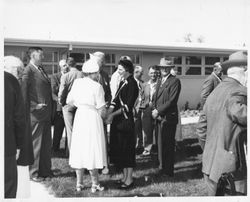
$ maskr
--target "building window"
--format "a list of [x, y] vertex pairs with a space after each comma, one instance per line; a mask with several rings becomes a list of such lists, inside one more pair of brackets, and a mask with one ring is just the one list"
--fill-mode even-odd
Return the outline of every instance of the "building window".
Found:
[[200, 66], [198, 67], [193, 66], [190, 66], [186, 67], [186, 71], [185, 74], [188, 75], [201, 75], [201, 67]]
[[52, 52], [44, 51], [44, 53], [43, 66], [45, 70], [48, 75], [51, 75], [58, 72], [59, 71], [58, 64], [59, 60], [59, 56], [58, 52]]
[[205, 67], [205, 75], [210, 75], [213, 71], [213, 67]]
[[138, 54], [134, 54], [132, 55], [128, 55], [131, 59], [133, 64], [138, 65], [140, 65], [140, 61], [141, 63], [140, 59], [140, 55]]
[[186, 65], [201, 65], [201, 56], [186, 56]]
[[205, 59], [205, 65], [213, 65], [217, 62], [220, 62], [220, 57], [210, 57], [206, 56]]

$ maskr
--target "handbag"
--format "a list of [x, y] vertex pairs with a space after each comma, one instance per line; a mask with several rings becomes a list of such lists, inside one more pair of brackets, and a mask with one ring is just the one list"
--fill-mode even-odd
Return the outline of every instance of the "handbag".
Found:
[[223, 173], [219, 179], [216, 192], [216, 196], [223, 196], [227, 195], [230, 196], [235, 196], [236, 194], [235, 184], [234, 181], [234, 177], [232, 173]]
[[[122, 118], [120, 119], [118, 125], [117, 123], [117, 128], [119, 131], [128, 132], [132, 131], [133, 129], [133, 119], [129, 118], [126, 113], [124, 109], [125, 108], [122, 108], [122, 116], [121, 116]], [[124, 107], [125, 106], [121, 98], [120, 93], [119, 95], [119, 100], [121, 104], [121, 106]]]

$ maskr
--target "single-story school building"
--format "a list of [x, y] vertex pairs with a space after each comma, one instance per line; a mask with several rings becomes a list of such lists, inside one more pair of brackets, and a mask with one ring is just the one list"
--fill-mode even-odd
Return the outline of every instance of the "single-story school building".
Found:
[[69, 55], [75, 58], [77, 65], [81, 66], [83, 62], [89, 58], [88, 54], [97, 51], [101, 51], [105, 53], [106, 57], [106, 66], [104, 70], [110, 75], [114, 72], [120, 57], [123, 55], [127, 55], [131, 57], [135, 65], [141, 65], [144, 69], [144, 81], [148, 81], [148, 67], [152, 65], [157, 65], [163, 56], [169, 56], [174, 58], [174, 62], [178, 69], [178, 77], [180, 78], [182, 87], [178, 104], [181, 109], [183, 108], [186, 102], [188, 102], [191, 109], [195, 109], [200, 101], [200, 96], [201, 86], [205, 78], [211, 73], [215, 62], [222, 62], [226, 60], [230, 54], [238, 50], [242, 50], [245, 48], [225, 48], [205, 46], [204, 44], [182, 43], [176, 43], [165, 46], [160, 45], [134, 44], [136, 45], [128, 44], [100, 43], [86, 42], [78, 42], [47, 40], [39, 40], [4, 38], [4, 55], [13, 55], [21, 58], [27, 65], [27, 51], [29, 46], [39, 46], [43, 48], [45, 57], [43, 62], [46, 72], [51, 75], [58, 72], [58, 63], [60, 59], [65, 58]]

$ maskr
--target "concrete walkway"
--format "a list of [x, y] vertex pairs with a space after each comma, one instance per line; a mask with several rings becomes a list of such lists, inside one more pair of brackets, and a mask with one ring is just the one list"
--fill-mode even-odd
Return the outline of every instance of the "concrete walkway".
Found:
[[38, 201], [47, 199], [51, 199], [56, 198], [51, 194], [49, 194], [47, 188], [42, 183], [38, 183], [36, 182], [30, 181], [31, 190], [31, 194], [30, 199], [35, 199], [35, 197]]

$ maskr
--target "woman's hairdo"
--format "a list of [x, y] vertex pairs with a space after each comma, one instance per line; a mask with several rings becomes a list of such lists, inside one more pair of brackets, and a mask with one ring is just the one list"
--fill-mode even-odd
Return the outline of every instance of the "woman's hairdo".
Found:
[[134, 69], [133, 63], [131, 61], [127, 60], [120, 60], [118, 64], [118, 65], [122, 65], [124, 67], [125, 71], [130, 72], [128, 73], [133, 73]]

